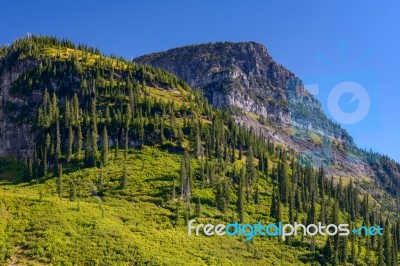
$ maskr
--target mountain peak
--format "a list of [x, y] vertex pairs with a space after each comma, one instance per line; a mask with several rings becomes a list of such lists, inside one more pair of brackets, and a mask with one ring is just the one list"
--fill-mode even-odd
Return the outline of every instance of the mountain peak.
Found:
[[[245, 111], [254, 113], [280, 126], [301, 128], [314, 130], [322, 135], [326, 135], [336, 138], [341, 138], [348, 135], [344, 130], [335, 125], [324, 115], [320, 104], [304, 87], [301, 80], [288, 70], [273, 60], [264, 45], [256, 42], [219, 42], [185, 46], [165, 51], [142, 56], [134, 59], [135, 62], [165, 69], [181, 78], [191, 86], [202, 88], [206, 96], [212, 104], [218, 107], [237, 106]], [[300, 107], [306, 107], [308, 115], [298, 113]], [[346, 141], [351, 141], [349, 137]]]
[[[268, 79], [273, 82], [271, 85], [278, 87], [285, 87], [288, 81], [296, 78], [291, 72], [276, 63], [268, 53], [267, 48], [262, 44], [255, 42], [216, 42], [203, 44], [185, 46], [168, 50], [169, 51], [155, 53], [137, 58], [133, 60], [140, 63], [155, 65], [154, 66], [166, 69], [180, 76], [193, 87], [200, 87], [210, 82], [210, 77], [240, 68], [247, 80], [251, 75]], [[283, 75], [281, 80], [274, 79], [275, 71], [281, 72]], [[202, 71], [184, 71], [182, 67], [190, 66], [194, 69]]]
[[309, 134], [314, 134], [322, 141], [328, 139], [345, 146], [355, 147], [352, 138], [346, 131], [326, 117], [319, 101], [312, 96], [304, 87], [302, 81], [291, 72], [273, 60], [264, 45], [254, 42], [218, 42], [180, 47], [162, 52], [142, 56], [133, 60], [140, 64], [148, 64], [154, 67], [165, 69], [187, 82], [190, 86], [201, 89], [212, 105], [224, 108], [231, 108], [238, 123], [249, 125], [274, 140], [295, 148], [299, 152], [304, 151], [313, 157], [314, 162], [330, 156], [329, 149], [320, 148], [319, 143], [312, 143], [311, 153], [309, 143], [303, 139], [310, 139]]

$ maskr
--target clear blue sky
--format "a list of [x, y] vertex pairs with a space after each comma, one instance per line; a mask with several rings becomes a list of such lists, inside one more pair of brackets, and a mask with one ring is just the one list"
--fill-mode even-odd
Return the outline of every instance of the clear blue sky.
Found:
[[[256, 41], [264, 44], [275, 59], [304, 80], [306, 84], [318, 84], [320, 92], [317, 96], [321, 101], [325, 110], [327, 105], [327, 96], [333, 86], [342, 81], [353, 81], [362, 84], [371, 97], [371, 111], [363, 121], [352, 125], [343, 125], [354, 136], [356, 143], [363, 147], [371, 147], [400, 161], [399, 129], [400, 99], [399, 83], [400, 71], [400, 15], [400, 2], [392, 0], [379, 3], [375, 1], [301, 1], [152, 1], [102, 1], [78, 1], [74, 0], [55, 3], [40, 1], [9, 1], [1, 4], [0, 29], [0, 44], [10, 43], [18, 37], [25, 36], [27, 32], [63, 37], [98, 47], [106, 54], [114, 53], [129, 58], [182, 45], [218, 41]], [[344, 95], [340, 101], [343, 110], [350, 112], [358, 106], [359, 102], [351, 102], [351, 95]]]

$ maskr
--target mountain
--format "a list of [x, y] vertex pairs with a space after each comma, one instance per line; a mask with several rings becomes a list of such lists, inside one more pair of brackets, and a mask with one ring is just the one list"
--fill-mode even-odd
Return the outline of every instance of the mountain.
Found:
[[288, 127], [311, 130], [325, 136], [334, 138], [346, 144], [354, 145], [351, 138], [342, 128], [327, 119], [322, 110], [320, 104], [304, 87], [301, 80], [288, 70], [276, 63], [268, 53], [266, 48], [262, 45], [254, 42], [240, 43], [231, 43], [227, 42], [188, 46], [174, 49], [164, 52], [147, 55], [134, 59], [135, 62], [146, 64], [165, 69], [183, 79], [193, 88], [202, 88], [206, 96], [213, 105], [217, 107], [235, 106], [246, 112], [255, 113], [267, 121], [283, 127]]
[[[0, 262], [9, 265], [309, 265], [336, 265], [350, 263], [360, 265], [396, 265], [400, 243], [400, 226], [396, 202], [398, 165], [388, 157], [359, 150], [345, 131], [325, 117], [318, 102], [304, 89], [299, 79], [273, 61], [261, 45], [253, 43], [220, 43], [178, 48], [169, 52], [143, 57], [134, 62], [102, 54], [98, 49], [66, 40], [43, 36], [28, 36], [0, 49]], [[299, 235], [286, 238], [254, 236], [250, 241], [244, 236], [188, 236], [188, 223], [193, 218], [197, 224], [227, 224], [233, 222], [253, 224], [286, 223], [348, 223], [355, 228], [364, 225], [378, 225], [384, 228], [384, 236], [355, 237], [351, 235], [344, 237]], [[171, 59], [165, 60], [163, 68], [149, 66], [146, 57], [155, 61], [165, 56]], [[175, 64], [176, 69], [164, 70]], [[183, 62], [178, 55], [185, 55]]]
[[[191, 87], [201, 89], [206, 97], [213, 106], [220, 108], [229, 108], [237, 123], [251, 127], [260, 132], [265, 136], [294, 149], [306, 158], [310, 159], [314, 165], [324, 167], [328, 175], [334, 176], [337, 180], [341, 177], [346, 179], [350, 178], [364, 189], [379, 198], [383, 195], [378, 191], [382, 188], [392, 193], [399, 188], [399, 165], [392, 160], [391, 164], [398, 165], [392, 167], [390, 172], [383, 171], [381, 156], [373, 152], [367, 152], [357, 148], [348, 132], [326, 117], [318, 100], [313, 97], [305, 88], [300, 78], [273, 60], [265, 47], [261, 44], [253, 42], [220, 42], [186, 46], [135, 58], [134, 62], [164, 69], [174, 74], [188, 83]], [[385, 198], [385, 205], [390, 210], [396, 209], [396, 205], [388, 205]]]

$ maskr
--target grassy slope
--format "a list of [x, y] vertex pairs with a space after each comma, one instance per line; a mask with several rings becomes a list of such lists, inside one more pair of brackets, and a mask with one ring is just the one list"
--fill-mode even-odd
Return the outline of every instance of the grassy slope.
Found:
[[[61, 200], [57, 194], [56, 179], [48, 177], [31, 183], [13, 184], [9, 180], [19, 172], [15, 166], [0, 172], [0, 223], [0, 262], [4, 262], [25, 265], [29, 264], [78, 265], [131, 265], [135, 262], [138, 264], [167, 265], [302, 265], [309, 254], [306, 244], [298, 243], [298, 247], [288, 246], [274, 239], [256, 237], [252, 242], [246, 242], [243, 238], [194, 236], [188, 237], [184, 219], [184, 206], [181, 201], [169, 199], [173, 176], [178, 190], [178, 176], [181, 154], [172, 154], [154, 147], [146, 147], [142, 150], [130, 150], [127, 161], [129, 178], [126, 190], [119, 189], [123, 168], [122, 151], [117, 158], [113, 158], [115, 151], [110, 152], [110, 164], [103, 169], [104, 181], [104, 197], [93, 196], [98, 189], [99, 168], [78, 169], [77, 163], [66, 168], [63, 179], [63, 194]], [[193, 198], [200, 197], [202, 202], [202, 218], [194, 217], [194, 203], [191, 207], [191, 217], [203, 223], [228, 223], [237, 219], [236, 206], [236, 190], [232, 188], [229, 210], [224, 215], [213, 206], [215, 191], [211, 188], [200, 189], [197, 183], [193, 192]], [[268, 216], [272, 190], [271, 179], [264, 176], [260, 180], [260, 205], [247, 204], [245, 217], [248, 222], [262, 221], [266, 223], [273, 222]], [[42, 51], [44, 56], [60, 60], [74, 56], [85, 65], [92, 65], [99, 59], [99, 55], [87, 54], [85, 59], [80, 51], [67, 48], [49, 47]], [[167, 100], [174, 100], [177, 105], [188, 104], [185, 91], [179, 88], [173, 92], [147, 87], [146, 91], [153, 96]], [[122, 62], [109, 58], [108, 62], [114, 69], [126, 69], [126, 65]], [[77, 192], [77, 201], [68, 200], [71, 181], [75, 184]], [[283, 221], [287, 220], [287, 208], [283, 206]], [[180, 206], [179, 218], [176, 222], [176, 208]], [[319, 247], [323, 244], [324, 239], [318, 239]], [[195, 159], [192, 164], [197, 165]]]
[[[183, 217], [183, 207], [177, 224], [175, 227], [175, 211], [178, 201], [164, 200], [159, 196], [171, 188], [171, 178], [178, 175], [180, 156], [146, 146], [143, 150], [131, 150], [128, 156], [128, 187], [123, 192], [118, 188], [122, 171], [121, 159], [112, 160], [103, 170], [106, 192], [102, 199], [90, 195], [94, 184], [99, 177], [100, 169], [92, 168], [63, 174], [63, 199], [59, 198], [56, 192], [56, 179], [49, 179], [34, 183], [14, 185], [4, 182], [0, 185], [0, 211], [2, 218], [0, 224], [0, 235], [1, 259], [9, 262], [13, 260], [25, 264], [30, 263], [59, 265], [86, 264], [127, 265], [133, 262], [172, 265], [185, 262], [190, 265], [245, 265], [254, 264], [265, 265], [301, 264], [298, 258], [304, 254], [303, 248], [297, 249], [280, 243], [275, 239], [264, 239], [258, 238], [251, 244], [238, 238], [224, 237], [188, 236]], [[203, 204], [202, 209], [202, 217], [199, 221], [217, 223], [234, 215], [230, 210], [225, 216], [213, 207]], [[69, 184], [72, 179], [76, 185], [78, 200], [73, 202], [68, 200]], [[254, 212], [254, 216], [264, 216], [268, 209], [264, 203], [260, 207], [248, 206], [248, 212]], [[212, 192], [201, 192], [202, 202], [213, 201]], [[263, 201], [270, 201], [269, 197], [263, 190]]]

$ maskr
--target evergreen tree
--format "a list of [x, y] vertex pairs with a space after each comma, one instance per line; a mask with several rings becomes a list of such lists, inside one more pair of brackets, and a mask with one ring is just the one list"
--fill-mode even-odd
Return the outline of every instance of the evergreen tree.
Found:
[[43, 153], [41, 164], [41, 172], [42, 176], [46, 176], [47, 174], [48, 167], [47, 154], [46, 150], [45, 150], [41, 153]]
[[[339, 265], [339, 235], [337, 234], [333, 236], [333, 265]], [[339, 205], [338, 200], [336, 200], [332, 209], [332, 214], [331, 216], [332, 224], [339, 224]]]
[[200, 218], [201, 216], [201, 202], [199, 197], [197, 197], [197, 200], [195, 208], [196, 217]]
[[384, 252], [383, 243], [383, 237], [379, 235], [377, 235], [377, 249], [376, 253], [377, 261], [377, 265], [382, 266], [386, 265], [385, 262]]
[[97, 147], [98, 139], [97, 120], [97, 112], [96, 108], [97, 104], [96, 99], [94, 98], [91, 103], [91, 143], [90, 143], [92, 147], [91, 148], [91, 152], [90, 157], [92, 161], [91, 165], [94, 166], [95, 164], [97, 150], [98, 146]]
[[271, 198], [270, 212], [269, 215], [270, 217], [275, 218], [277, 217], [277, 198], [275, 190], [275, 186], [273, 186], [273, 190]]
[[330, 262], [332, 257], [332, 253], [331, 238], [329, 235], [328, 237], [322, 252], [324, 260], [326, 261], [324, 262]]
[[71, 157], [73, 153], [74, 137], [74, 135], [73, 130], [71, 125], [69, 125], [68, 130], [68, 141], [67, 158], [67, 162], [69, 162], [71, 161]]
[[392, 245], [391, 235], [390, 230], [391, 232], [390, 225], [388, 219], [387, 219], [385, 223], [384, 229], [383, 244], [383, 251], [384, 261], [386, 265], [392, 265], [392, 261], [391, 260], [392, 256], [391, 243]]
[[339, 246], [340, 253], [339, 255], [339, 259], [342, 264], [345, 265], [347, 264], [348, 253], [348, 249], [347, 244], [348, 246], [348, 240], [347, 236], [342, 236], [344, 237], [340, 237]]
[[245, 167], [242, 167], [239, 181], [238, 198], [238, 210], [240, 224], [244, 222], [244, 185], [246, 176]]
[[61, 157], [61, 140], [60, 125], [58, 120], [57, 119], [56, 125], [56, 129], [55, 152], [54, 151], [55, 157], [55, 163], [58, 164]]
[[128, 131], [126, 128], [125, 133], [125, 138], [124, 153], [124, 158], [126, 161], [127, 157], [129, 148], [129, 142]]
[[278, 193], [276, 201], [277, 206], [276, 209], [276, 223], [281, 222], [282, 220], [282, 216], [281, 203], [279, 199], [280, 197], [279, 193]]
[[184, 155], [181, 160], [180, 173], [180, 177], [181, 193], [181, 197], [184, 197], [185, 195], [185, 183], [187, 179], [187, 167], [186, 165], [187, 159], [186, 159], [188, 155], [187, 154], [185, 151]]
[[106, 126], [105, 125], [103, 129], [102, 140], [102, 153], [101, 151], [102, 163], [103, 165], [107, 165], [108, 163], [109, 144], [108, 141], [108, 135]]
[[[356, 236], [353, 234], [350, 235], [351, 239], [351, 251], [350, 260], [353, 266], [354, 265], [355, 265], [357, 258], [356, 249], [356, 245], [355, 240], [356, 242]], [[350, 227], [353, 228], [353, 224], [351, 223], [350, 222]]]
[[81, 151], [83, 146], [83, 136], [81, 127], [80, 123], [78, 123], [77, 130], [77, 141], [76, 152], [78, 155]]
[[[308, 217], [308, 224], [316, 224], [316, 211], [315, 192], [310, 193], [312, 194], [311, 198], [311, 202], [309, 210], [307, 217]], [[312, 236], [311, 239], [310, 245], [310, 249], [313, 253], [315, 250], [315, 236]]]
[[85, 164], [87, 167], [91, 167], [94, 166], [94, 152], [92, 151], [93, 147], [91, 144], [91, 135], [89, 130], [86, 131], [85, 146]]
[[70, 183], [70, 201], [75, 201], [76, 199], [76, 187], [74, 182], [72, 180]]
[[287, 156], [285, 152], [282, 152], [280, 158], [278, 169], [278, 180], [279, 192], [281, 199], [280, 199], [283, 203], [287, 203], [288, 201], [288, 194], [289, 190], [288, 185], [287, 166]]

